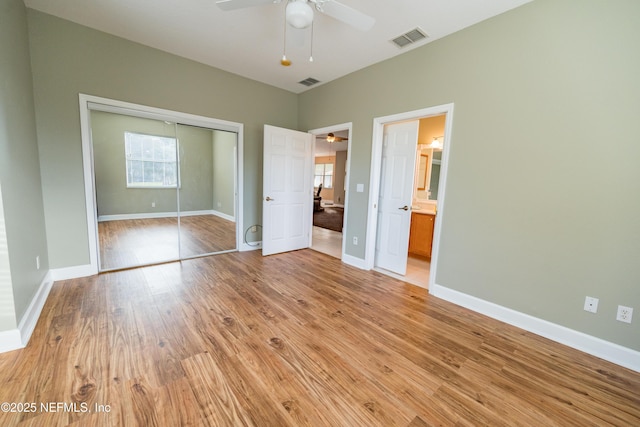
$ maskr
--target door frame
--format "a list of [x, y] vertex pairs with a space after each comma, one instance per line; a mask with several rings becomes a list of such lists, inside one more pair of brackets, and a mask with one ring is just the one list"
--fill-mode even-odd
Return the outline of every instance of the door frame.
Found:
[[365, 256], [365, 268], [369, 270], [375, 267], [375, 251], [378, 211], [378, 202], [380, 187], [380, 179], [384, 132], [385, 125], [408, 120], [417, 120], [428, 117], [446, 114], [444, 138], [444, 145], [441, 164], [439, 189], [437, 198], [438, 205], [435, 223], [429, 279], [429, 289], [435, 283], [443, 214], [445, 210], [445, 194], [447, 179], [449, 156], [451, 145], [451, 137], [454, 107], [454, 103], [450, 103], [417, 110], [380, 117], [374, 118], [373, 125], [372, 150], [370, 173], [369, 207], [367, 221]]
[[[347, 122], [345, 123], [309, 130], [308, 132], [314, 135], [312, 147], [312, 155], [315, 163], [315, 152], [316, 136], [321, 134], [346, 130], [348, 131], [347, 155], [346, 162], [345, 188], [350, 189], [350, 184], [351, 158], [353, 135], [353, 122]], [[343, 225], [341, 255], [341, 261], [345, 256], [346, 245], [347, 227], [348, 222], [347, 222], [349, 202], [350, 198], [348, 193], [344, 200]], [[312, 238], [313, 232], [311, 232], [309, 237], [309, 247], [312, 247]], [[313, 183], [314, 167], [312, 164], [311, 176]], [[313, 230], [313, 219], [311, 219], [311, 230]]]
[[237, 133], [237, 145], [235, 186], [236, 238], [236, 251], [248, 250], [242, 246], [244, 224], [243, 215], [243, 124], [170, 110], [79, 93], [79, 104], [85, 195], [88, 240], [89, 242], [90, 270], [87, 275], [99, 274], [98, 252], [98, 224], [97, 220], [93, 146], [91, 136], [90, 111], [95, 110], [129, 115], [139, 117], [170, 121], [190, 125]]

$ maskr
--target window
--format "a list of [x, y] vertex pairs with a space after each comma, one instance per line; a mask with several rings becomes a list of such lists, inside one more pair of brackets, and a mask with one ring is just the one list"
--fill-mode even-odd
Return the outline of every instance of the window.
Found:
[[331, 163], [321, 164], [316, 164], [315, 167], [314, 183], [314, 187], [319, 187], [320, 184], [322, 184], [323, 188], [332, 188], [333, 168], [334, 165]]
[[177, 175], [176, 148], [177, 144], [175, 138], [150, 135], [129, 132], [125, 132], [125, 147], [127, 188], [177, 188]]

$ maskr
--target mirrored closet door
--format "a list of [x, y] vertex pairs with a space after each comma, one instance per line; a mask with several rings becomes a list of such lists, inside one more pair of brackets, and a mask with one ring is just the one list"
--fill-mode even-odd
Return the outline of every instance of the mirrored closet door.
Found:
[[154, 264], [212, 254], [236, 249], [236, 221], [237, 133], [187, 125], [157, 119], [97, 110], [90, 111], [98, 232], [99, 271], [105, 271]]
[[236, 152], [237, 134], [229, 132], [193, 126], [178, 124], [180, 185], [179, 192], [180, 254], [182, 259], [233, 250], [236, 250], [236, 205], [235, 201], [236, 187]]

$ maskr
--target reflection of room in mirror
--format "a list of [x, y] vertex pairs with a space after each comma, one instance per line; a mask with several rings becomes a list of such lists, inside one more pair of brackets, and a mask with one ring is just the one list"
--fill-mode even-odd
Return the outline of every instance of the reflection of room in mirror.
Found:
[[444, 131], [446, 115], [440, 115], [421, 119], [420, 118], [419, 129], [414, 196], [414, 205], [429, 204], [435, 209], [437, 200], [442, 152], [444, 140]]
[[91, 110], [91, 119], [98, 229], [100, 269], [105, 270], [131, 267], [175, 260], [236, 249], [235, 194], [237, 134], [230, 132], [108, 112]]

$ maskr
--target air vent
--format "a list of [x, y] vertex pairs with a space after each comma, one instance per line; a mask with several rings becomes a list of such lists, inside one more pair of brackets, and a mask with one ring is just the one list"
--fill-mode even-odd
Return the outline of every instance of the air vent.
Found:
[[420, 28], [416, 27], [416, 28], [401, 35], [391, 40], [397, 47], [402, 48], [419, 41], [428, 38], [427, 34]]
[[314, 78], [310, 77], [299, 82], [299, 83], [308, 87], [316, 84], [320, 81]]

